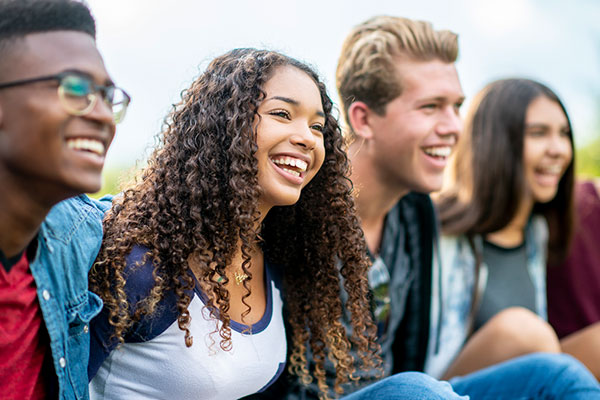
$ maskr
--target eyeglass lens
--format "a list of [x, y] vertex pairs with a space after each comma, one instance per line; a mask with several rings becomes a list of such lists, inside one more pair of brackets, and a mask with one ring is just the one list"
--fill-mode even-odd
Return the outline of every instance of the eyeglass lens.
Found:
[[75, 75], [67, 75], [61, 80], [60, 85], [61, 97], [65, 106], [74, 113], [78, 115], [89, 113], [94, 106], [98, 96], [102, 96], [105, 103], [111, 108], [115, 122], [117, 123], [123, 120], [128, 103], [128, 97], [122, 90], [112, 86], [98, 88], [87, 78]]
[[90, 106], [93, 106], [94, 100], [92, 85], [90, 81], [81, 77], [73, 76], [65, 76], [61, 81], [62, 94], [63, 100], [68, 108], [80, 113], [84, 113], [90, 111]]

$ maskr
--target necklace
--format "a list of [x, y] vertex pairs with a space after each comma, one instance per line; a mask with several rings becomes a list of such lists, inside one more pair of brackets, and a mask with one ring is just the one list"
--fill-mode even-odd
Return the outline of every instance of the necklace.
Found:
[[[244, 273], [234, 272], [234, 276], [236, 284], [237, 285], [239, 286], [241, 284], [246, 280], [250, 278], [249, 277], [248, 275]], [[224, 281], [224, 277], [220, 276], [215, 280], [219, 283], [220, 283]]]
[[236, 283], [238, 286], [250, 277], [247, 275], [248, 274], [235, 272], [234, 275]]

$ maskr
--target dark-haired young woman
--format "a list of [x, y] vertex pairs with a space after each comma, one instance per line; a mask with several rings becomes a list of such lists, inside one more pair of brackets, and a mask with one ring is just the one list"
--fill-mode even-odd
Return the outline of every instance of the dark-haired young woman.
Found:
[[516, 356], [536, 351], [561, 352], [561, 344], [547, 320], [545, 274], [546, 262], [555, 263], [563, 259], [567, 253], [572, 231], [572, 202], [574, 177], [573, 140], [571, 125], [564, 107], [555, 93], [540, 83], [525, 79], [507, 79], [491, 83], [478, 94], [465, 121], [465, 130], [452, 161], [449, 179], [437, 202], [444, 235], [440, 244], [444, 306], [441, 323], [441, 351], [429, 361], [439, 375], [447, 377], [461, 375]]
[[[378, 367], [379, 361], [368, 299], [366, 248], [353, 206], [346, 156], [342, 149], [342, 138], [323, 84], [307, 65], [277, 53], [250, 49], [237, 49], [215, 59], [190, 87], [172, 113], [159, 146], [137, 184], [116, 198], [104, 222], [106, 236], [90, 277], [92, 289], [104, 299], [104, 311], [92, 322], [92, 353], [89, 366], [92, 399], [235, 399], [264, 390], [280, 375], [289, 354], [289, 370], [306, 381], [315, 378], [326, 398], [325, 359], [336, 366], [336, 389], [351, 379], [355, 366], [349, 347], [357, 349], [364, 368]], [[348, 295], [347, 308], [352, 317], [352, 344], [341, 322], [340, 279]], [[440, 393], [451, 392], [451, 387], [422, 376], [427, 385], [440, 386]], [[289, 328], [287, 342], [281, 306], [285, 299]], [[421, 377], [409, 375], [405, 381], [418, 391]], [[310, 351], [317, 366], [309, 372], [306, 354]]]

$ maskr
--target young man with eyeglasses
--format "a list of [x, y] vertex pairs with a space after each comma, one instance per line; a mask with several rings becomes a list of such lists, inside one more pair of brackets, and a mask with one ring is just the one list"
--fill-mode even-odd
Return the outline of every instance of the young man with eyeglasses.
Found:
[[130, 97], [111, 82], [95, 43], [95, 21], [84, 3], [68, 0], [0, 0], [0, 180], [2, 187], [0, 198], [0, 399], [88, 399], [87, 361], [89, 354], [89, 336], [87, 323], [102, 307], [102, 301], [88, 290], [87, 275], [99, 249], [102, 235], [101, 220], [105, 207], [79, 194], [98, 191], [101, 186], [101, 173], [106, 153], [115, 133], [115, 124], [122, 119]]
[[[337, 70], [337, 85], [348, 129], [349, 149], [357, 208], [372, 263], [368, 278], [372, 290], [373, 314], [377, 326], [383, 366], [358, 376], [355, 384], [346, 385], [347, 392], [363, 389], [350, 395], [348, 399], [411, 398], [416, 393], [419, 399], [444, 399], [458, 395], [490, 399], [538, 398], [555, 399], [585, 399], [600, 398], [598, 382], [580, 363], [568, 356], [543, 354], [527, 356], [450, 380], [451, 390], [444, 391], [443, 382], [431, 380], [424, 391], [422, 374], [408, 373], [404, 371], [430, 371], [441, 345], [438, 334], [440, 313], [444, 306], [440, 299], [440, 264], [435, 255], [438, 222], [428, 193], [441, 189], [443, 171], [448, 157], [459, 138], [462, 128], [459, 110], [464, 97], [455, 66], [458, 50], [457, 35], [448, 31], [435, 31], [429, 23], [400, 18], [383, 16], [373, 18], [355, 27], [344, 42]], [[304, 385], [296, 380], [283, 378], [264, 398], [316, 399], [319, 391], [314, 384]]]

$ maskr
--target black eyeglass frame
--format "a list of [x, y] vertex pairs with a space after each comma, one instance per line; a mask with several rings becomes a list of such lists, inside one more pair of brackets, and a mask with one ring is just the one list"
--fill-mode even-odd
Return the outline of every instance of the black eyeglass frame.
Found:
[[[126, 91], [113, 85], [108, 86], [95, 84], [88, 76], [71, 71], [65, 71], [57, 74], [20, 80], [4, 83], [0, 83], [0, 90], [44, 81], [57, 80], [59, 83], [58, 91], [60, 96], [64, 96], [63, 89], [61, 85], [64, 78], [72, 76], [76, 76], [79, 78], [88, 80], [92, 89], [87, 95], [92, 95], [94, 96], [89, 105], [84, 110], [76, 110], [62, 103], [69, 113], [78, 116], [86, 115], [92, 110], [95, 104], [99, 92], [104, 102], [110, 107], [116, 123], [122, 122], [126, 110], [131, 100], [131, 98]], [[117, 103], [108, 100], [108, 91], [112, 89], [113, 93], [116, 89], [124, 94], [124, 100]], [[121, 117], [117, 119], [116, 114], [112, 108], [117, 105], [123, 105], [123, 111]]]

